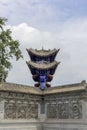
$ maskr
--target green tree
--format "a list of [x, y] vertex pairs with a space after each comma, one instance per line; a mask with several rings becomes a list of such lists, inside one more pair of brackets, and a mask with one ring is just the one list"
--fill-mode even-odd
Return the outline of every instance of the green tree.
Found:
[[12, 66], [10, 59], [14, 57], [17, 59], [15, 60], [20, 60], [18, 59], [23, 58], [22, 53], [19, 47], [19, 41], [15, 40], [14, 41], [11, 35], [11, 33], [12, 33], [10, 29], [5, 29], [5, 24], [6, 26], [7, 19], [3, 18], [0, 18], [0, 82], [4, 81], [5, 82], [8, 75], [9, 70], [13, 67]]

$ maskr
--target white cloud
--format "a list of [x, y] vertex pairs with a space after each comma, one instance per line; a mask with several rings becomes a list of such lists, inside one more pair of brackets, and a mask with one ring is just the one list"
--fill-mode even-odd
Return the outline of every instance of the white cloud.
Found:
[[39, 30], [30, 26], [25, 23], [20, 24], [16, 26], [9, 26], [11, 29], [13, 33], [13, 37], [17, 39], [19, 39], [22, 51], [25, 59], [18, 62], [12, 61], [13, 65], [13, 68], [9, 74], [9, 76], [7, 79], [7, 81], [12, 82], [24, 84], [33, 85], [34, 83], [31, 77], [30, 71], [29, 70], [27, 66], [25, 61], [30, 59], [26, 51], [26, 48], [31, 48], [41, 49], [42, 47], [42, 46], [46, 49], [60, 48], [61, 49], [56, 59], [61, 61], [61, 63], [55, 73], [54, 78], [52, 82], [52, 85], [65, 84], [70, 83], [79, 82], [84, 79], [87, 79], [87, 62], [86, 58], [87, 54], [87, 19], [78, 19], [80, 20], [75, 20], [67, 22], [62, 26], [61, 27], [61, 31], [56, 31], [56, 33], [53, 33]]

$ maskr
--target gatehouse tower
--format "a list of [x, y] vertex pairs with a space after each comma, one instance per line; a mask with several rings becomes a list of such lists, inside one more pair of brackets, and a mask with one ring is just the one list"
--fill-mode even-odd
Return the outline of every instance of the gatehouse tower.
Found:
[[59, 51], [59, 49], [54, 49], [52, 50], [48, 49], [50, 50], [45, 50], [42, 48], [41, 50], [33, 49], [29, 48], [31, 49], [27, 49], [28, 55], [29, 53], [30, 59], [32, 61], [28, 61], [27, 64], [31, 72], [34, 81], [38, 83], [35, 84], [35, 87], [40, 87], [41, 90], [43, 90], [47, 87], [49, 87], [52, 85], [48, 84], [48, 82], [51, 82], [53, 78], [53, 76], [57, 67], [60, 62], [55, 61], [55, 58], [57, 54]]

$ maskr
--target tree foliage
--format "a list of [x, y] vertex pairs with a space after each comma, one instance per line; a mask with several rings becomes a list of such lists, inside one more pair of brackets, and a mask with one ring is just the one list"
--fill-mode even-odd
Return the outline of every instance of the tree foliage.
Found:
[[15, 40], [14, 41], [11, 35], [11, 33], [12, 33], [10, 29], [5, 29], [5, 25], [7, 21], [8, 20], [4, 18], [0, 18], [0, 82], [2, 81], [6, 81], [6, 77], [8, 76], [8, 71], [11, 69], [12, 65], [10, 61], [11, 58], [15, 57], [16, 59], [17, 60], [18, 60], [23, 57], [22, 54], [22, 53], [19, 47], [19, 41]]

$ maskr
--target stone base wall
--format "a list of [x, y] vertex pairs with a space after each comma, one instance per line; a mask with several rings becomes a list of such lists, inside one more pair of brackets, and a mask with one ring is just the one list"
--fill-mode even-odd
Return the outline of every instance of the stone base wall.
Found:
[[50, 121], [46, 121], [48, 122], [44, 123], [44, 130], [87, 130], [87, 121], [79, 121], [75, 120], [73, 121], [74, 120], [69, 121], [71, 120], [64, 121], [66, 120], [58, 121], [54, 120], [56, 121], [52, 120]]
[[64, 120], [60, 121], [54, 120], [46, 120], [45, 122], [41, 122], [37, 120], [13, 120], [15, 121], [11, 120], [2, 120], [4, 121], [0, 121], [0, 130], [87, 130], [87, 121], [83, 121], [73, 120], [75, 121], [71, 120], [72, 121], [68, 120], [66, 121]]
[[0, 130], [42, 130], [42, 123], [38, 122], [40, 121], [30, 120], [2, 120], [4, 121], [0, 121]]

